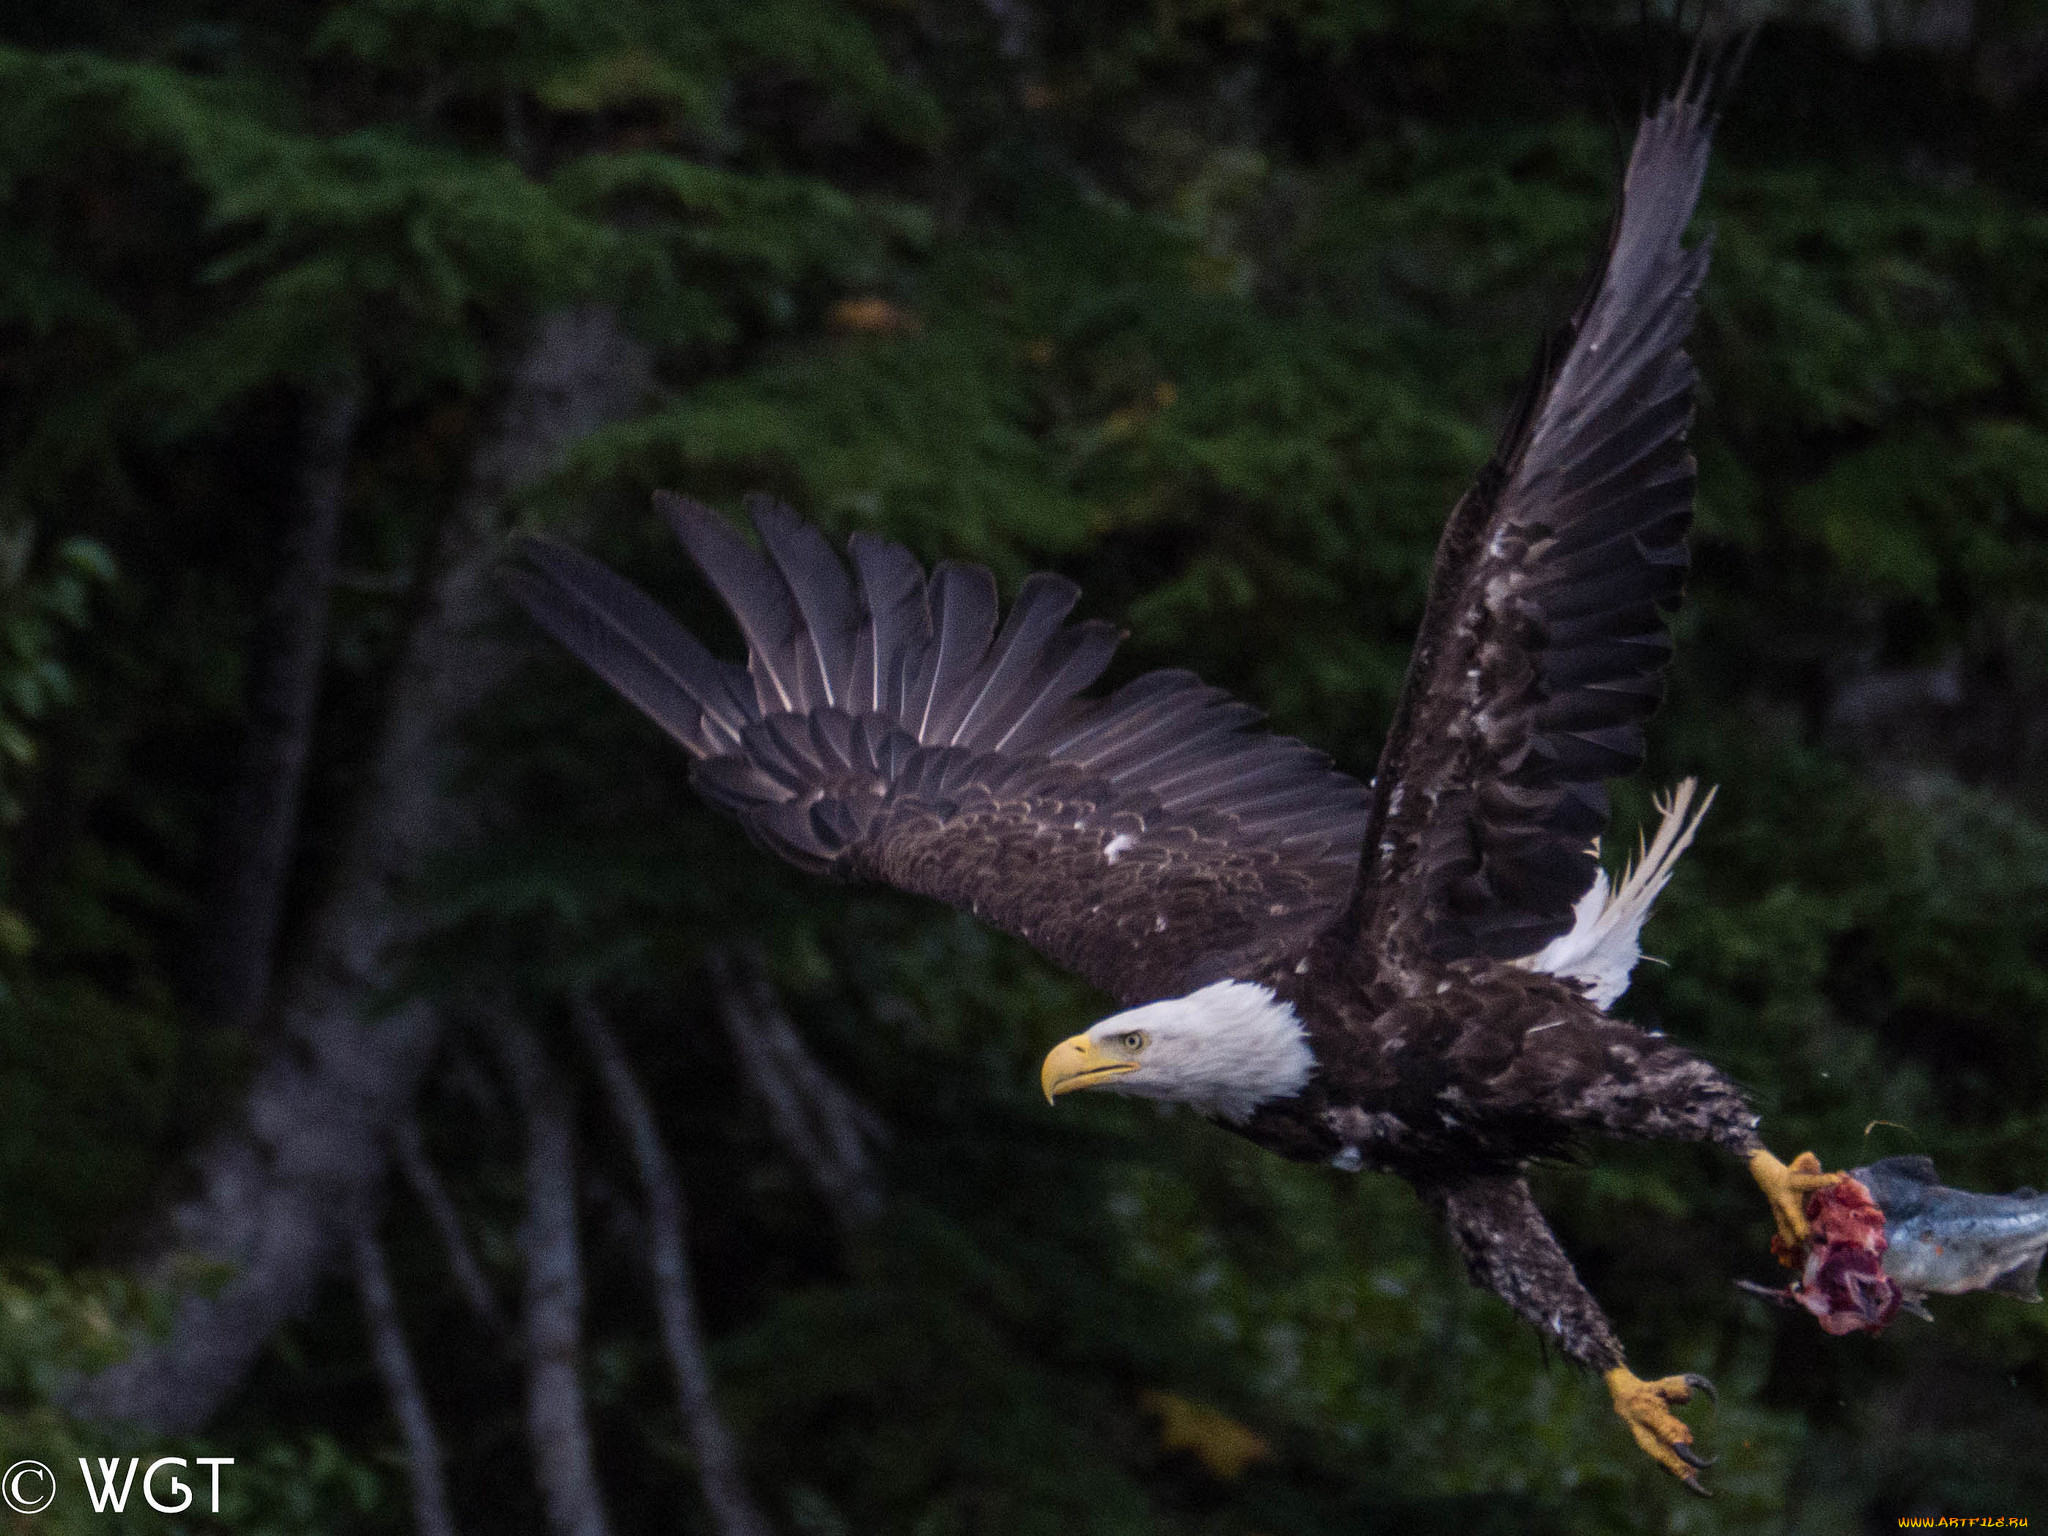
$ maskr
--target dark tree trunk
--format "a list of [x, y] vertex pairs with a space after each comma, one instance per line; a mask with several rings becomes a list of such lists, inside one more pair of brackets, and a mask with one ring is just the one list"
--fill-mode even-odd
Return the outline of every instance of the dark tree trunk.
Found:
[[741, 1469], [738, 1448], [718, 1408], [693, 1290], [684, 1238], [685, 1210], [680, 1185], [649, 1105], [620, 1046], [596, 1008], [585, 998], [573, 1005], [577, 1029], [597, 1063], [612, 1109], [630, 1144], [647, 1203], [648, 1256], [662, 1338], [675, 1381], [679, 1411], [696, 1460], [701, 1490], [721, 1536], [770, 1536], [771, 1528], [752, 1498]]
[[882, 1209], [881, 1185], [868, 1148], [886, 1139], [886, 1128], [872, 1110], [853, 1096], [816, 1061], [788, 1017], [764, 968], [757, 960], [714, 954], [710, 960], [716, 1009], [734, 1045], [747, 1084], [763, 1102], [778, 1136], [846, 1236], [873, 1219]]
[[457, 725], [505, 675], [512, 657], [479, 632], [497, 604], [490, 576], [514, 494], [555, 463], [568, 444], [630, 410], [644, 384], [647, 360], [607, 310], [558, 314], [542, 324], [473, 460], [469, 485], [448, 519], [408, 634], [356, 807], [329, 888], [275, 985], [276, 1040], [251, 1085], [239, 1119], [200, 1155], [196, 1191], [170, 1211], [167, 1263], [183, 1254], [231, 1267], [232, 1277], [215, 1292], [180, 1297], [168, 1336], [70, 1391], [69, 1406], [86, 1417], [186, 1432], [204, 1423], [234, 1391], [278, 1327], [302, 1311], [385, 1177], [390, 1132], [404, 1116], [441, 1031], [436, 1009], [416, 998], [384, 1013], [399, 955], [417, 925], [405, 889], [425, 858], [462, 834], [468, 818], [447, 787]]
[[446, 1262], [460, 1294], [478, 1320], [501, 1332], [505, 1325], [488, 1280], [463, 1229], [460, 1213], [426, 1153], [417, 1119], [408, 1116], [392, 1138], [401, 1170], [426, 1210], [440, 1240]]
[[405, 1443], [416, 1528], [421, 1536], [456, 1536], [456, 1527], [448, 1498], [441, 1446], [402, 1326], [384, 1252], [372, 1228], [366, 1223], [352, 1238], [355, 1275], [374, 1358]]
[[216, 830], [217, 884], [198, 943], [194, 966], [197, 1003], [218, 1021], [246, 1031], [258, 1025], [268, 993], [287, 879], [296, 836], [304, 774], [314, 729], [337, 543], [362, 397], [352, 388], [316, 396], [308, 402], [295, 498], [283, 520], [275, 569], [253, 636], [247, 726], [235, 778]]
[[520, 1238], [525, 1264], [523, 1331], [528, 1389], [528, 1433], [550, 1530], [557, 1536], [607, 1536], [608, 1526], [596, 1473], [580, 1371], [581, 1322], [584, 1296], [578, 1237], [573, 1114], [554, 1067], [530, 1028], [506, 1017], [492, 1031], [526, 1122], [525, 1190], [526, 1210]]

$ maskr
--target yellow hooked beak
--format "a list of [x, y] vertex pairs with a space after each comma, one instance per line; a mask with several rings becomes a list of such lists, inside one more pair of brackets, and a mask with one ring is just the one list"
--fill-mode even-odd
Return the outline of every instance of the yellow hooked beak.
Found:
[[1096, 1085], [1114, 1077], [1137, 1070], [1138, 1063], [1112, 1054], [1084, 1034], [1072, 1037], [1055, 1046], [1046, 1057], [1041, 1070], [1041, 1084], [1049, 1104], [1060, 1094]]

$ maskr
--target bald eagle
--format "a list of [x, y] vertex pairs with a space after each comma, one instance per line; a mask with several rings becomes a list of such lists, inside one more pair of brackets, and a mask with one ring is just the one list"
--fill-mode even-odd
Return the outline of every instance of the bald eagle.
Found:
[[714, 511], [665, 492], [656, 503], [745, 636], [745, 665], [720, 660], [639, 590], [568, 546], [527, 539], [511, 585], [533, 618], [681, 743], [697, 790], [770, 850], [807, 869], [893, 885], [955, 904], [1024, 939], [1126, 1005], [1044, 1059], [1047, 1098], [1089, 1087], [1183, 1103], [1281, 1156], [1402, 1175], [1443, 1221], [1471, 1271], [1573, 1360], [1601, 1374], [1640, 1447], [1696, 1492], [1703, 1462], [1672, 1407], [1711, 1385], [1695, 1374], [1640, 1378], [1533, 1201], [1523, 1170], [1588, 1135], [1712, 1142], [1748, 1162], [1788, 1243], [1804, 1239], [1803, 1196], [1841, 1176], [1791, 1168], [1763, 1148], [1752, 1108], [1721, 1072], [1667, 1039], [1607, 1015], [1638, 958], [1637, 934], [1711, 799], [1681, 784], [1636, 867], [1612, 884], [1598, 862], [1608, 779], [1637, 770], [1670, 647], [1665, 625], [1685, 574], [1696, 467], [1685, 446], [1696, 376], [1685, 349], [1710, 243], [1684, 244], [1714, 128], [1703, 80], [1692, 77], [1640, 124], [1603, 256], [1571, 317], [1543, 350], [1491, 460], [1451, 514], [1436, 556], [1421, 630], [1374, 780], [1362, 785], [1305, 744], [1253, 729], [1258, 713], [1183, 671], [1157, 671], [1093, 698], [1119, 636], [1102, 620], [1069, 623], [1080, 590], [1056, 574], [1031, 575], [1003, 618], [988, 570], [949, 562], [927, 574], [902, 546], [856, 532], [843, 563], [818, 532], [772, 502], [751, 504], [757, 547]]

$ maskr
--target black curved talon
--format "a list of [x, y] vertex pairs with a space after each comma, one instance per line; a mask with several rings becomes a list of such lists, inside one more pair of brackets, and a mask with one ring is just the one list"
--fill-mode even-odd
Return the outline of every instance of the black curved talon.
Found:
[[1688, 1388], [1704, 1393], [1713, 1405], [1718, 1409], [1718, 1391], [1709, 1379], [1696, 1373], [1685, 1373], [1683, 1379]]
[[1703, 1470], [1713, 1467], [1718, 1463], [1719, 1457], [1701, 1458], [1688, 1444], [1678, 1443], [1671, 1446], [1673, 1453], [1686, 1464], [1697, 1469]]
[[1701, 1484], [1696, 1474], [1685, 1477], [1681, 1480], [1683, 1486], [1693, 1493], [1703, 1498], [1714, 1498], [1714, 1493]]

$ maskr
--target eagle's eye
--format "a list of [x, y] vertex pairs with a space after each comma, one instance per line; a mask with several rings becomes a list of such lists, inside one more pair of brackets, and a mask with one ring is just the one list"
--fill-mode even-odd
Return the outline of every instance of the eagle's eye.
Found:
[[1146, 1043], [1146, 1037], [1142, 1033], [1133, 1031], [1123, 1036], [1121, 1043], [1124, 1048], [1133, 1053], [1140, 1051]]

